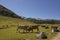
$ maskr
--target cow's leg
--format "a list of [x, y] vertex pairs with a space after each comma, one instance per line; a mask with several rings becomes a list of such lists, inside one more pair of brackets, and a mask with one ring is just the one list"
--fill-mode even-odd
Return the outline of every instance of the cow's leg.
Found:
[[20, 33], [20, 30], [17, 31]]
[[32, 30], [27, 30], [30, 32]]
[[37, 32], [39, 32], [39, 28], [37, 28]]
[[27, 33], [27, 30], [26, 31]]
[[17, 28], [17, 32], [19, 32], [19, 28]]
[[20, 29], [18, 27], [18, 31], [20, 34]]
[[24, 29], [23, 32], [24, 34]]
[[28, 31], [25, 29], [23, 29], [23, 33], [26, 33]]
[[27, 28], [27, 32], [30, 32], [29, 28], [28, 30]]
[[17, 30], [18, 32], [18, 27]]
[[33, 33], [33, 28], [32, 31]]
[[17, 34], [18, 30], [18, 28], [16, 31]]

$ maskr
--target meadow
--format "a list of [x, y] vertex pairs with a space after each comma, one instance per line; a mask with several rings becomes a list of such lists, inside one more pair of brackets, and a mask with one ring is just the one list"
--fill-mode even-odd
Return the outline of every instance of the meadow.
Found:
[[[25, 38], [29, 40], [43, 40], [43, 39], [37, 39], [36, 36], [36, 32], [38, 31], [34, 30], [33, 32], [25, 33], [24, 34], [22, 30], [20, 30], [21, 32], [20, 33], [15, 30], [17, 30], [17, 26], [20, 24], [21, 25], [35, 25], [35, 23], [29, 22], [25, 20], [13, 18], [10, 17], [0, 16], [0, 40], [20, 40], [24, 38]], [[49, 40], [57, 34], [58, 33], [52, 33], [51, 30], [51, 26], [52, 24], [38, 24], [40, 25], [39, 28], [40, 32], [45, 32], [46, 33], [48, 38], [46, 39], [44, 39], [45, 40]], [[41, 25], [45, 25], [49, 27], [49, 29], [44, 29], [46, 28], [41, 27]], [[53, 24], [55, 25], [60, 25], [60, 24]]]

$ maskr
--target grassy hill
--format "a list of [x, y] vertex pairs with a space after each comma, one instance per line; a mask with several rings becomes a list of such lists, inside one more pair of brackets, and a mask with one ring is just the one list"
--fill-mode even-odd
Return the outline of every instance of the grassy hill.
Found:
[[34, 23], [26, 21], [22, 19], [14, 18], [3, 16], [0, 15], [0, 28], [4, 26], [8, 26], [6, 25], [10, 26], [14, 26], [15, 24], [15, 26], [20, 25], [30, 25], [34, 24]]
[[[21, 19], [14, 18], [3, 16], [0, 15], [0, 28], [4, 28], [4, 29], [0, 29], [0, 40], [17, 40], [22, 36], [24, 36], [24, 34], [22, 35], [23, 34], [16, 33], [16, 31], [18, 24], [23, 25], [31, 25], [35, 24]], [[8, 24], [8, 28], [7, 27]], [[7, 29], [5, 29], [6, 27]]]
[[0, 15], [7, 16], [8, 17], [19, 18], [21, 19], [21, 16], [19, 16], [13, 12], [9, 9], [7, 8], [2, 5], [0, 5]]
[[[25, 38], [31, 40], [44, 40], [42, 39], [37, 39], [36, 36], [36, 32], [35, 34], [36, 30], [35, 29], [33, 33], [23, 33], [22, 34], [23, 30], [19, 30], [21, 31], [21, 33], [17, 32], [16, 31], [18, 24], [23, 25], [34, 25], [36, 23], [28, 22], [28, 21], [16, 18], [14, 18], [3, 16], [0, 15], [0, 28], [4, 28], [2, 29], [0, 29], [0, 40], [19, 40]], [[42, 28], [41, 25], [39, 28], [40, 32], [45, 32], [47, 35], [48, 37], [49, 38], [45, 40], [50, 40], [50, 38], [54, 36], [56, 33], [51, 33], [51, 30], [50, 26], [52, 25], [49, 25], [49, 29]], [[8, 24], [8, 28], [7, 26]]]

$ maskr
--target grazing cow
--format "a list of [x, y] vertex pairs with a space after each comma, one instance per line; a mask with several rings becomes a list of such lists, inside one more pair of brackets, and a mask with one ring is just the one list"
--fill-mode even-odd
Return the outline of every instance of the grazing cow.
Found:
[[39, 26], [38, 25], [30, 26], [32, 25], [28, 26], [20, 25], [22, 26], [18, 26], [17, 31], [20, 29], [23, 29], [23, 33], [25, 29], [26, 33], [28, 30], [29, 32], [32, 31], [33, 33], [33, 29], [37, 29], [38, 33], [39, 31]]
[[25, 29], [26, 33], [27, 31], [28, 26], [20, 25], [22, 26], [18, 26], [17, 31], [20, 29], [23, 29], [23, 33]]
[[59, 26], [51, 26], [52, 30], [52, 32], [58, 32], [59, 30]]
[[33, 33], [33, 29], [37, 29], [38, 33], [39, 31], [39, 26], [37, 25], [33, 25], [35, 26], [30, 26], [28, 27], [28, 31], [31, 31], [31, 29]]

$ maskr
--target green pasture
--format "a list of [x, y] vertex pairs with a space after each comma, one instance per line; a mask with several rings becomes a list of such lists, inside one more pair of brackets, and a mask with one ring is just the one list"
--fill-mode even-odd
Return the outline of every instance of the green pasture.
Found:
[[[31, 33], [32, 32], [28, 33], [23, 33], [23, 31], [21, 29], [19, 34], [19, 32], [16, 32], [17, 27], [9, 27], [11, 28], [4, 29], [0, 29], [0, 40], [19, 40], [25, 38], [31, 40], [44, 40], [42, 39], [37, 39], [36, 34], [37, 31], [35, 30]], [[56, 33], [51, 33], [51, 28], [47, 29], [40, 27], [39, 26], [40, 32], [45, 32], [48, 37], [46, 40], [48, 40], [52, 38], [54, 36], [55, 36]]]
[[[43, 40], [43, 39], [37, 39], [36, 36], [36, 32], [38, 31], [34, 30], [33, 32], [26, 33], [23, 33], [23, 30], [19, 30], [22, 31], [20, 33], [16, 31], [18, 25], [34, 25], [35, 23], [30, 22], [23, 20], [14, 18], [2, 16], [0, 16], [0, 40], [19, 40], [25, 38], [29, 40]], [[45, 40], [49, 40], [56, 35], [56, 33], [52, 33], [51, 30], [51, 24], [38, 24], [40, 25], [39, 28], [40, 32], [45, 32], [48, 38], [46, 39], [44, 39]], [[46, 25], [50, 28], [48, 29], [44, 29], [46, 28], [41, 27], [41, 25]], [[59, 24], [54, 24], [57, 25]]]

